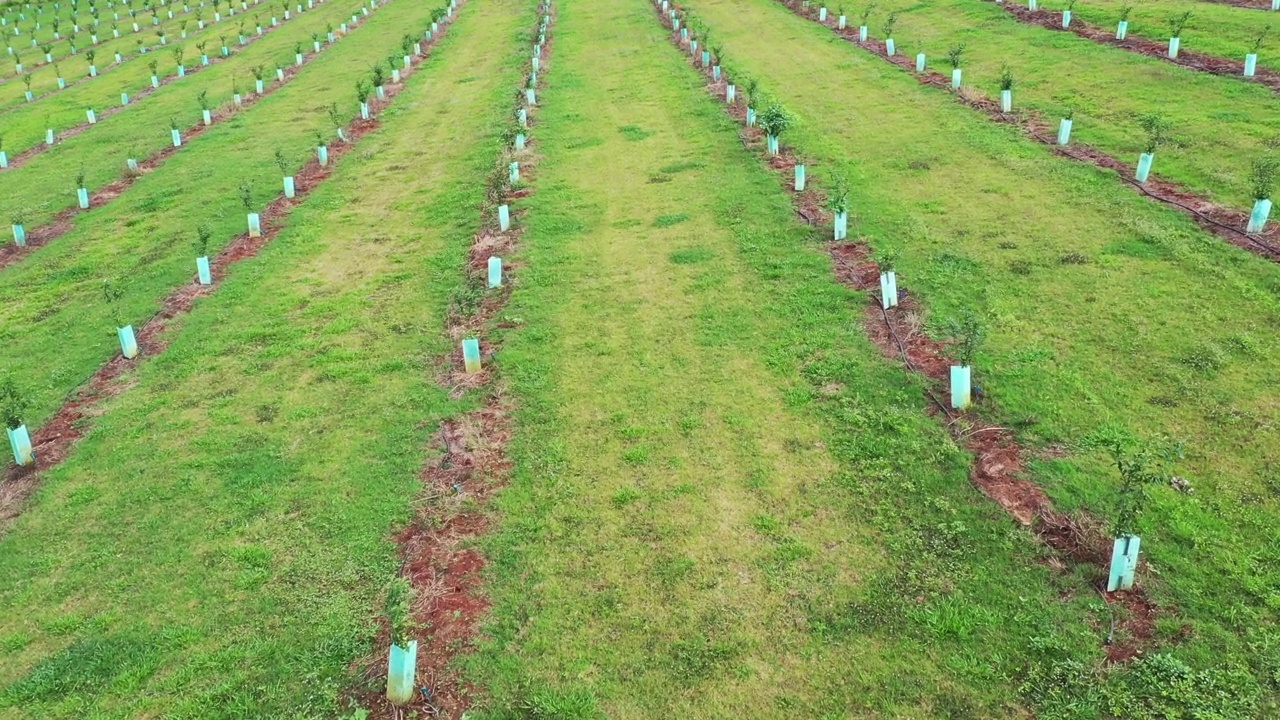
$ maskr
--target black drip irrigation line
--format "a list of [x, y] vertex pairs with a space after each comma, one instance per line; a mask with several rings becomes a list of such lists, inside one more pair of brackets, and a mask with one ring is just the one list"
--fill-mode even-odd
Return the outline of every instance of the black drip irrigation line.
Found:
[[[904, 343], [892, 324], [884, 307], [883, 297], [873, 292], [867, 292], [870, 296], [878, 301], [878, 305], [885, 327], [893, 338], [899, 349], [904, 366], [914, 374], [927, 377], [914, 366], [910, 360]], [[952, 424], [957, 418], [949, 407], [938, 399], [930, 387], [926, 384], [924, 391], [930, 399], [948, 419]], [[833, 259], [852, 273], [855, 269], [836, 254], [832, 254]]]

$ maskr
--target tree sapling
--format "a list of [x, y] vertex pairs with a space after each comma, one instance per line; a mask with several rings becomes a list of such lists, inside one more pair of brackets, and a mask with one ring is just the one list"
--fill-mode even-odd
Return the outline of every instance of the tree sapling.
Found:
[[1168, 57], [1172, 59], [1178, 56], [1182, 32], [1193, 14], [1192, 11], [1187, 11], [1170, 17], [1168, 21], [1170, 30], [1170, 37], [1168, 49]]
[[1140, 156], [1138, 167], [1135, 176], [1140, 183], [1146, 181], [1152, 166], [1156, 150], [1168, 141], [1169, 123], [1158, 114], [1147, 114], [1140, 117], [1139, 122], [1147, 136], [1144, 145], [1144, 151]]
[[1262, 232], [1267, 222], [1272, 204], [1271, 196], [1274, 188], [1277, 172], [1280, 168], [1280, 160], [1271, 156], [1254, 159], [1252, 168], [1251, 181], [1252, 189], [1255, 202], [1246, 231], [1250, 233], [1258, 233]]
[[961, 84], [962, 71], [961, 66], [963, 55], [966, 45], [963, 43], [959, 43], [949, 48], [948, 53], [948, 62], [953, 67], [952, 76], [952, 88], [958, 90]]

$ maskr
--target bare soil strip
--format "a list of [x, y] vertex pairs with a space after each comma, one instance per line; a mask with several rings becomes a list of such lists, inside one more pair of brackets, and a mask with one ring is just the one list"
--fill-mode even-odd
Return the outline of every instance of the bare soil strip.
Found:
[[[425, 632], [417, 660], [418, 691], [406, 707], [391, 706], [385, 695], [386, 653], [366, 659], [365, 686], [358, 693], [360, 704], [376, 718], [431, 717], [458, 719], [470, 708], [481, 690], [467, 683], [453, 666], [454, 659], [471, 650], [480, 625], [491, 605], [483, 587], [484, 556], [473, 543], [491, 527], [489, 500], [508, 481], [512, 464], [506, 451], [513, 430], [511, 421], [512, 401], [506, 397], [493, 359], [500, 346], [490, 335], [490, 329], [508, 327], [498, 319], [510, 296], [512, 281], [521, 263], [509, 261], [518, 251], [523, 230], [513, 209], [509, 230], [500, 230], [497, 206], [531, 193], [530, 182], [536, 178], [537, 143], [530, 136], [524, 150], [506, 149], [490, 176], [481, 227], [472, 240], [465, 271], [468, 285], [486, 287], [489, 257], [503, 257], [503, 285], [489, 290], [475, 309], [449, 308], [444, 328], [453, 350], [437, 360], [437, 381], [456, 398], [471, 390], [486, 392], [483, 407], [443, 422], [433, 444], [440, 451], [421, 472], [424, 487], [415, 518], [395, 536], [403, 556], [402, 572], [416, 590], [412, 618]], [[480, 340], [482, 371], [472, 374], [465, 373], [461, 344], [464, 337]], [[546, 43], [541, 52], [537, 91], [551, 67], [555, 10], [550, 8]], [[508, 164], [515, 159], [521, 164], [519, 189], [507, 182]], [[528, 127], [536, 129], [537, 106], [517, 105], [527, 109]], [[379, 647], [389, 646], [385, 627]], [[548, 9], [540, 5], [539, 20]]]

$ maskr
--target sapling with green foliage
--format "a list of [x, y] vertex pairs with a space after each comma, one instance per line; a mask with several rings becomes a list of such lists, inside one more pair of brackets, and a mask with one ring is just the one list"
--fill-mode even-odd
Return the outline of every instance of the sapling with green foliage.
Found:
[[413, 697], [416, 665], [417, 641], [412, 638], [414, 629], [411, 617], [412, 589], [408, 581], [402, 577], [397, 577], [390, 584], [387, 591], [384, 611], [386, 615], [391, 646], [389, 650], [388, 666], [387, 697], [395, 705], [406, 705]]
[[1266, 25], [1255, 38], [1251, 46], [1250, 51], [1246, 54], [1243, 73], [1244, 77], [1255, 77], [1256, 71], [1258, 53], [1270, 32], [1271, 27]]
[[1159, 115], [1153, 113], [1140, 116], [1139, 122], [1146, 135], [1143, 152], [1140, 156], [1138, 167], [1134, 177], [1140, 182], [1145, 182], [1149, 175], [1157, 149], [1168, 141], [1169, 122]]
[[963, 54], [966, 47], [966, 43], [959, 43], [950, 47], [947, 54], [949, 63], [952, 67], [952, 89], [959, 89], [961, 84], [962, 72], [961, 65], [963, 58]]
[[107, 305], [109, 313], [116, 326], [122, 353], [125, 358], [131, 359], [137, 355], [137, 345], [132, 326], [125, 324], [120, 303], [124, 295], [123, 290], [118, 284], [109, 279], [104, 279], [102, 286], [103, 297]]
[[1067, 4], [1062, 15], [1062, 27], [1065, 29], [1070, 27], [1074, 6], [1076, 4], [1076, 0], [1068, 0]]
[[261, 224], [259, 214], [253, 211], [253, 195], [252, 186], [246, 181], [240, 184], [237, 189], [237, 193], [242, 204], [247, 214], [248, 231], [251, 238], [256, 238], [261, 236]]
[[362, 80], [357, 80], [356, 85], [356, 95], [359, 103], [361, 118], [364, 120], [370, 120], [370, 115], [368, 100], [371, 92], [370, 87]]
[[762, 131], [766, 133], [767, 141], [767, 149], [770, 155], [775, 155], [779, 153], [779, 139], [782, 133], [791, 127], [795, 121], [794, 116], [790, 113], [777, 101], [772, 101], [768, 106], [757, 118], [757, 124]]
[[843, 174], [835, 172], [827, 200], [827, 206], [833, 214], [833, 238], [837, 241], [847, 239], [848, 212], [850, 204], [850, 190], [847, 180]]
[[1178, 56], [1180, 45], [1181, 35], [1187, 24], [1193, 15], [1192, 11], [1189, 10], [1177, 15], [1171, 16], [1168, 20], [1170, 32], [1170, 36], [1168, 48], [1168, 57], [1172, 59]]
[[964, 309], [959, 316], [948, 320], [947, 327], [950, 334], [954, 339], [952, 346], [957, 364], [950, 367], [951, 407], [957, 409], [964, 409], [972, 405], [972, 364], [985, 337], [986, 329], [981, 317], [970, 309]]
[[1114, 542], [1107, 588], [1108, 592], [1130, 589], [1134, 582], [1140, 546], [1139, 523], [1144, 510], [1150, 499], [1150, 489], [1158, 485], [1174, 484], [1190, 493], [1190, 484], [1172, 474], [1173, 466], [1185, 456], [1182, 444], [1163, 438], [1156, 440], [1138, 440], [1126, 432], [1110, 427], [1103, 427], [1085, 438], [1085, 446], [1102, 449], [1109, 454], [1120, 476], [1120, 484], [1116, 491], [1110, 527]]
[[26, 241], [25, 225], [27, 212], [26, 209], [16, 208], [10, 211], [10, 217], [15, 243], [20, 246], [26, 246]]
[[208, 256], [208, 249], [212, 236], [212, 231], [206, 224], [199, 224], [196, 229], [196, 239], [194, 244], [196, 255], [197, 274], [198, 282], [203, 285], [210, 285], [212, 281], [211, 272]]
[[385, 71], [381, 64], [375, 64], [372, 68], [372, 83], [379, 100], [385, 100], [385, 93], [383, 88], [386, 78]]
[[158, 61], [154, 59], [148, 60], [148, 67], [150, 68], [152, 88], [159, 88], [158, 67]]
[[1001, 95], [1001, 112], [1006, 113], [1011, 112], [1012, 98], [1012, 91], [1014, 84], [1014, 77], [1011, 69], [1006, 62], [1001, 68], [999, 79]]
[[744, 87], [746, 98], [746, 124], [752, 127], [756, 122], [756, 113], [760, 99], [759, 85], [759, 81], [752, 77], [747, 77]]
[[320, 166], [324, 167], [328, 165], [328, 145], [323, 132], [318, 130], [314, 132], [316, 144], [317, 160]]
[[896, 47], [893, 35], [898, 17], [898, 12], [894, 11], [889, 14], [886, 19], [883, 28], [886, 55], [893, 57], [896, 53]]
[[1251, 175], [1251, 185], [1255, 201], [1246, 231], [1250, 233], [1259, 233], [1263, 231], [1268, 220], [1272, 205], [1271, 197], [1280, 165], [1280, 160], [1273, 156], [1265, 156], [1254, 160]]
[[860, 16], [859, 23], [859, 42], [866, 42], [868, 35], [868, 26], [869, 18], [877, 7], [877, 3], [872, 2], [865, 6]]
[[1064, 112], [1060, 122], [1059, 130], [1057, 139], [1058, 145], [1068, 145], [1073, 123], [1074, 109], [1069, 107]]
[[901, 252], [895, 248], [888, 248], [876, 252], [875, 258], [880, 270], [881, 296], [882, 309], [887, 310], [898, 305], [898, 293], [896, 283], [896, 265]]
[[86, 185], [86, 174], [83, 164], [78, 171], [75, 177], [78, 204], [81, 209], [88, 209], [89, 205], [89, 197]]
[[295, 196], [294, 177], [289, 174], [289, 169], [291, 164], [289, 159], [285, 154], [282, 149], [276, 148], [274, 155], [275, 162], [282, 172], [284, 189], [286, 197], [291, 199]]
[[30, 409], [31, 405], [29, 396], [21, 390], [12, 376], [7, 376], [0, 383], [0, 413], [2, 413], [6, 428], [15, 429], [22, 426], [25, 413]]
[[31, 464], [35, 458], [29, 434], [22, 419], [32, 404], [30, 398], [18, 385], [11, 376], [7, 376], [0, 383], [0, 414], [3, 418], [15, 462], [22, 467]]
[[330, 121], [335, 129], [335, 133], [340, 141], [346, 142], [346, 138], [344, 130], [344, 123], [345, 119], [339, 109], [337, 103], [331, 103], [327, 110]]

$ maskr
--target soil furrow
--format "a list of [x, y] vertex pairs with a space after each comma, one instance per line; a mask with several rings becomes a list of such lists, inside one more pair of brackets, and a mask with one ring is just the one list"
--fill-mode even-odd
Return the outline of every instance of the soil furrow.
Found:
[[[416, 591], [412, 617], [428, 633], [420, 648], [416, 667], [422, 689], [406, 707], [391, 706], [384, 693], [370, 690], [361, 698], [377, 718], [398, 718], [416, 711], [432, 717], [459, 719], [471, 707], [480, 690], [464, 681], [452, 661], [472, 648], [480, 623], [490, 608], [481, 577], [487, 559], [472, 543], [490, 529], [489, 500], [507, 482], [512, 464], [505, 451], [512, 432], [512, 401], [505, 396], [493, 359], [500, 345], [490, 332], [510, 296], [513, 276], [521, 265], [509, 261], [518, 251], [523, 230], [514, 211], [507, 231], [499, 226], [498, 207], [530, 193], [531, 170], [536, 164], [536, 142], [530, 138], [522, 151], [508, 146], [492, 172], [480, 230], [473, 236], [465, 270], [467, 284], [486, 288], [489, 257], [502, 257], [502, 286], [486, 290], [484, 299], [472, 310], [450, 306], [444, 329], [454, 350], [437, 360], [438, 382], [456, 397], [472, 389], [486, 393], [482, 407], [442, 423], [434, 444], [440, 452], [420, 473], [425, 489], [414, 520], [395, 537], [402, 549], [402, 571]], [[540, 4], [537, 18], [548, 17], [536, 89], [540, 90], [551, 65], [555, 11], [547, 4]], [[465, 337], [479, 339], [482, 365], [480, 373], [466, 374], [460, 344]], [[508, 162], [519, 160], [521, 177], [518, 189], [508, 181]], [[537, 106], [520, 101], [516, 107], [526, 109], [528, 128], [536, 128]]]

